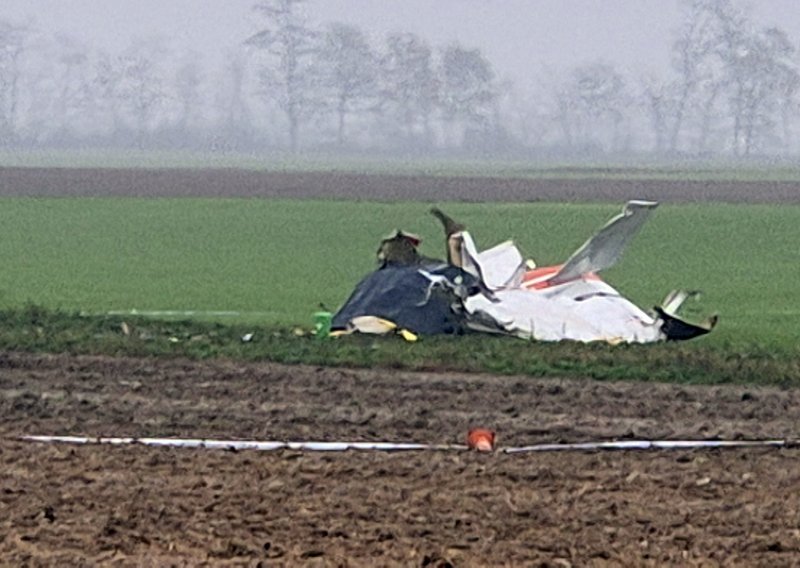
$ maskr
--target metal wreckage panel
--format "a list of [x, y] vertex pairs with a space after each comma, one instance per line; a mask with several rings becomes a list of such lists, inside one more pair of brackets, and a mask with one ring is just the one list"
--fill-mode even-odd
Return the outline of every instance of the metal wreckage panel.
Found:
[[573, 340], [586, 342], [635, 343], [690, 339], [708, 333], [716, 323], [716, 315], [699, 324], [686, 322], [676, 314], [684, 300], [698, 293], [674, 291], [651, 314], [639, 308], [598, 276], [598, 272], [613, 266], [658, 204], [646, 201], [629, 201], [618, 216], [614, 217], [560, 266], [533, 268], [510, 240], [482, 252], [478, 251], [470, 234], [464, 227], [436, 208], [431, 211], [444, 225], [447, 261], [423, 257], [418, 252], [420, 236], [398, 230], [383, 240], [378, 250], [379, 268], [364, 278], [333, 318], [332, 328], [337, 335], [354, 332], [383, 333], [394, 330], [407, 330], [416, 334], [459, 334], [471, 331], [499, 333], [543, 341]]

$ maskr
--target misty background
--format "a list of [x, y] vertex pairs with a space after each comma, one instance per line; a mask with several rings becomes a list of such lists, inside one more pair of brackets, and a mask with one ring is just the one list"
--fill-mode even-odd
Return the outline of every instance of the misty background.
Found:
[[793, 0], [750, 3], [734, 0], [171, 0], [2, 0], [0, 7], [0, 149], [128, 149], [266, 153], [480, 156], [518, 159], [675, 158], [793, 158], [800, 154], [800, 6]]

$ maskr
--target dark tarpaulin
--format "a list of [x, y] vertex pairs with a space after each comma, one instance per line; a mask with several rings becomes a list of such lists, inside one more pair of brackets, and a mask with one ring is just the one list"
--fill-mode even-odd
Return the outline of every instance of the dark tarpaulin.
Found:
[[[346, 329], [353, 318], [361, 316], [376, 316], [393, 322], [400, 328], [423, 334], [459, 334], [467, 331], [458, 291], [468, 294], [474, 293], [479, 283], [475, 277], [457, 267], [444, 264], [430, 266], [390, 264], [366, 276], [358, 285], [339, 311], [333, 316], [332, 329]], [[421, 271], [430, 274], [435, 282]], [[439, 281], [441, 276], [447, 281]]]

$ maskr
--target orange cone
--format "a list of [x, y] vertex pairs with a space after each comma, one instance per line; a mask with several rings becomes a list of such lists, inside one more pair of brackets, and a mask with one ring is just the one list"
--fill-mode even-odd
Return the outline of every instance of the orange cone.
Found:
[[494, 450], [496, 434], [491, 430], [480, 428], [470, 429], [468, 433], [467, 442], [468, 447], [471, 449], [482, 452], [489, 452]]

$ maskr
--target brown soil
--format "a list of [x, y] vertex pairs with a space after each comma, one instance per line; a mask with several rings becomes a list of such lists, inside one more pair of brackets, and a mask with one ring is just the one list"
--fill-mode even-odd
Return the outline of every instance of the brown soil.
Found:
[[324, 453], [232, 451], [95, 446], [62, 446], [17, 441], [26, 434], [205, 437], [254, 439], [403, 441], [462, 443], [470, 426], [494, 427], [501, 447], [539, 442], [642, 437], [680, 438], [794, 436], [800, 414], [800, 391], [763, 388], [671, 386], [645, 383], [610, 383], [487, 376], [366, 371], [261, 364], [7, 354], [0, 356], [0, 558], [10, 565], [141, 564], [305, 563], [347, 565], [605, 565], [795, 565], [800, 557], [800, 473], [797, 450], [587, 452], [519, 455], [436, 452], [386, 453], [368, 452]]
[[142, 169], [26, 168], [0, 168], [0, 196], [171, 196], [317, 198], [337, 198], [381, 200], [414, 200], [431, 201], [458, 200], [471, 202], [490, 201], [605, 201], [622, 202], [631, 198], [649, 199], [667, 202], [800, 203], [800, 187], [796, 182], [756, 181], [750, 182], [700, 181], [593, 179], [533, 179], [359, 174], [336, 172], [281, 173], [234, 169]]
[[[644, 383], [619, 384], [506, 377], [343, 370], [267, 364], [0, 354], [0, 565], [259, 565], [600, 565], [797, 565], [800, 561], [800, 471], [797, 450], [587, 452], [513, 455], [448, 452], [378, 453], [236, 452], [162, 448], [52, 445], [19, 441], [20, 435], [35, 434], [462, 443], [470, 426], [485, 426], [497, 430], [500, 446], [626, 438], [721, 438], [797, 437], [800, 391], [762, 388], [669, 386]], [[800, 202], [800, 191], [791, 183], [662, 182], [459, 179], [337, 174], [277, 174], [231, 170], [0, 169], [0, 196], [31, 195], [343, 197], [379, 199], [546, 200], [623, 200], [633, 196], [664, 201]]]

